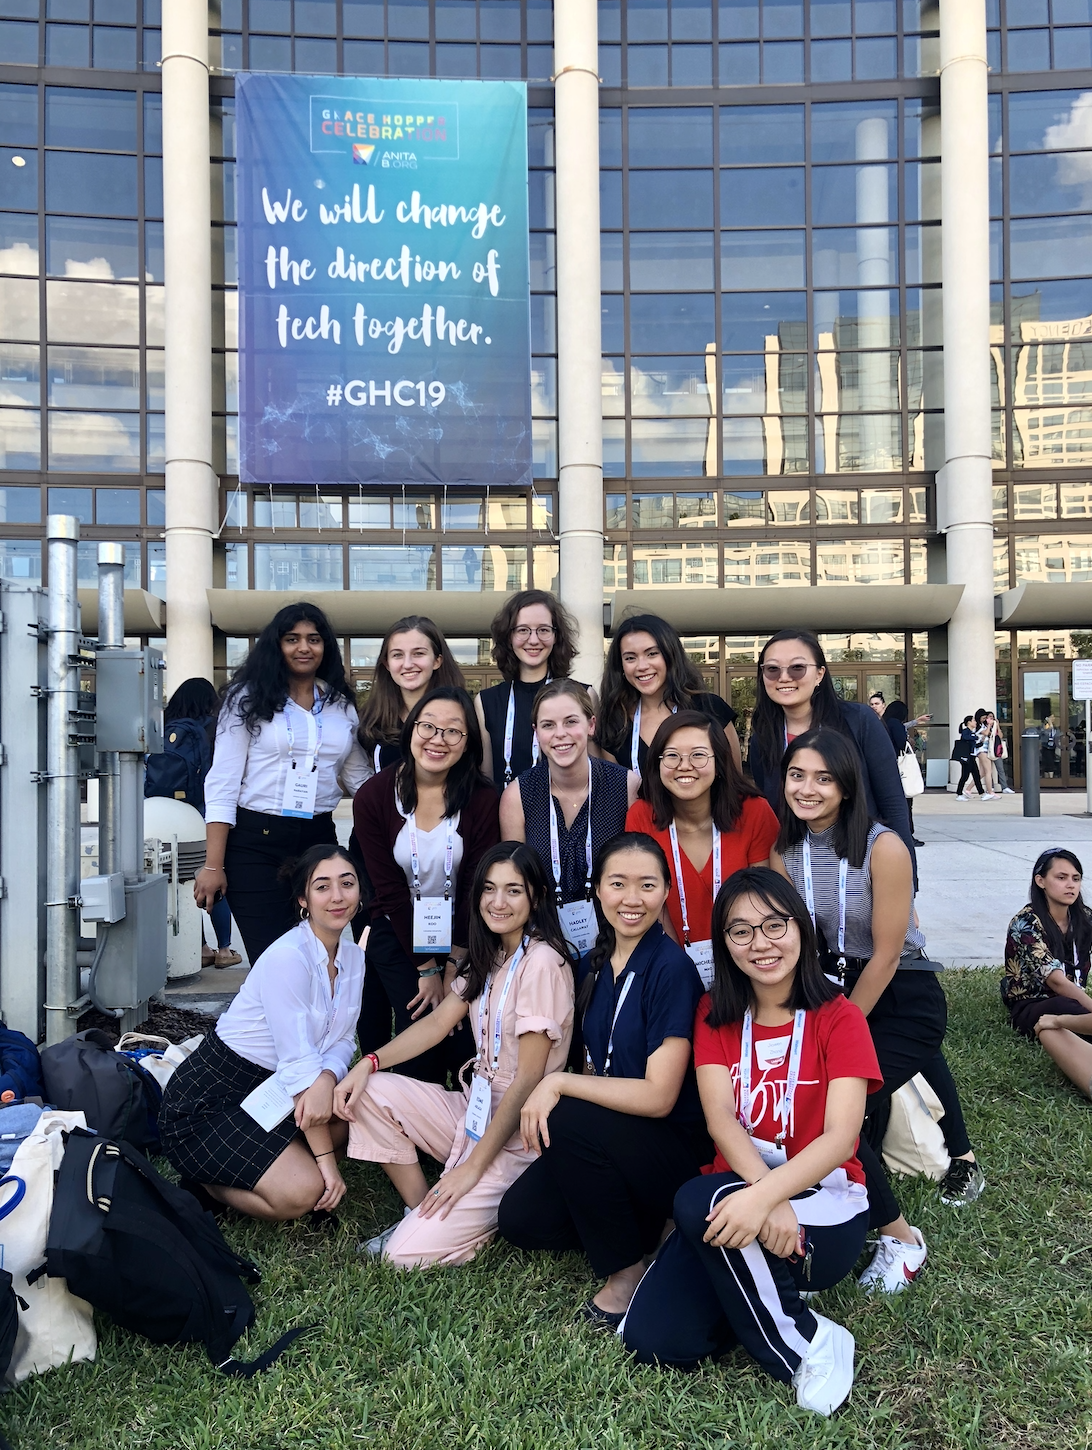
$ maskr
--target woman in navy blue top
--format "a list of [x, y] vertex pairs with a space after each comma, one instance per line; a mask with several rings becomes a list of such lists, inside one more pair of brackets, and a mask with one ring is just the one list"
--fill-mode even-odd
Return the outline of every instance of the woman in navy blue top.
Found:
[[658, 1246], [677, 1189], [711, 1157], [690, 1056], [694, 1016], [704, 988], [691, 960], [658, 924], [671, 882], [664, 852], [648, 834], [630, 832], [607, 842], [596, 861], [592, 878], [601, 930], [595, 946], [579, 963], [576, 1011], [582, 1032], [582, 1060], [575, 1071], [549, 1073], [527, 1099], [520, 1119], [523, 1145], [541, 1156], [506, 1193], [500, 1207], [499, 1232], [519, 1248], [561, 1252], [582, 1248], [604, 1284], [583, 1307], [584, 1317], [597, 1327], [614, 1328], [621, 1321], [644, 1270], [644, 1258]]

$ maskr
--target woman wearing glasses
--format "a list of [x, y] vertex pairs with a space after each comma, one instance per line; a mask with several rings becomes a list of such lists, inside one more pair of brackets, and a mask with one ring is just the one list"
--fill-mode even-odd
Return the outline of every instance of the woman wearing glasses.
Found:
[[508, 599], [491, 622], [492, 654], [505, 682], [481, 691], [473, 704], [483, 741], [483, 769], [502, 789], [538, 761], [532, 722], [532, 705], [539, 688], [549, 679], [567, 678], [578, 642], [575, 622], [554, 595], [542, 590], [525, 590]]
[[779, 821], [764, 798], [741, 777], [722, 731], [705, 715], [695, 711], [681, 711], [660, 724], [649, 750], [640, 799], [629, 809], [627, 830], [648, 832], [663, 848], [671, 870], [672, 883], [667, 902], [667, 927], [692, 958], [707, 988], [712, 980], [711, 920], [713, 905], [722, 883], [735, 871], [753, 865], [767, 866]]
[[[467, 951], [471, 881], [484, 852], [499, 840], [497, 794], [481, 771], [482, 743], [470, 697], [458, 687], [441, 687], [420, 701], [405, 719], [401, 739], [402, 761], [364, 783], [354, 800], [354, 833], [374, 891], [366, 959], [367, 971], [383, 984], [398, 1032], [442, 1002]], [[449, 1068], [461, 1065], [472, 1053], [463, 1027], [456, 1034], [402, 1070], [426, 1081], [443, 1081]], [[359, 1043], [365, 1054], [389, 1040], [389, 1017], [386, 1035]], [[377, 1023], [376, 1014], [368, 1013], [367, 1023]]]
[[892, 742], [878, 716], [865, 704], [839, 700], [828, 672], [826, 658], [817, 637], [806, 630], [782, 630], [770, 637], [759, 654], [757, 699], [753, 715], [748, 764], [753, 780], [777, 813], [781, 811], [781, 761], [787, 746], [800, 734], [821, 728], [836, 729], [853, 741], [859, 757], [869, 815], [890, 827], [907, 846], [914, 868], [915, 888], [917, 871], [906, 800]]

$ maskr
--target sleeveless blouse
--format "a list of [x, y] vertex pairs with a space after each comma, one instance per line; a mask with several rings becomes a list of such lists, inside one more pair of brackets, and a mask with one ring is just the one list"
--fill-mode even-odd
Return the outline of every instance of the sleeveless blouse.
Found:
[[518, 781], [525, 822], [525, 842], [540, 859], [548, 881], [553, 884], [548, 811], [552, 809], [557, 819], [562, 899], [565, 904], [584, 899], [587, 879], [586, 850], [589, 804], [591, 808], [593, 860], [605, 843], [624, 829], [628, 805], [626, 768], [592, 757], [592, 786], [590, 797], [583, 802], [570, 828], [566, 826], [561, 805], [551, 794], [548, 763], [543, 761], [520, 775]]
[[[875, 821], [869, 832], [864, 862], [861, 868], [848, 867], [846, 889], [845, 955], [868, 960], [873, 952], [872, 925], [873, 900], [870, 862], [874, 842], [890, 828]], [[838, 943], [839, 903], [838, 881], [840, 860], [832, 846], [833, 826], [822, 832], [809, 834], [817, 933], [830, 952], [836, 952]], [[804, 897], [803, 841], [782, 851], [782, 859], [795, 887]], [[921, 930], [913, 925], [911, 916], [904, 939], [903, 953], [924, 952], [925, 938]]]

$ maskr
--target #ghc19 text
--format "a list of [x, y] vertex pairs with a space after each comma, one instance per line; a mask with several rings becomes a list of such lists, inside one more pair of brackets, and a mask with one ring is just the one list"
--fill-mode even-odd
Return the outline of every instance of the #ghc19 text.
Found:
[[389, 379], [381, 383], [353, 379], [344, 385], [332, 384], [326, 390], [327, 406], [338, 407], [342, 400], [354, 407], [385, 405], [406, 408], [431, 405], [434, 409], [442, 404], [446, 395], [445, 385], [439, 381], [412, 381], [404, 379], [392, 384]]

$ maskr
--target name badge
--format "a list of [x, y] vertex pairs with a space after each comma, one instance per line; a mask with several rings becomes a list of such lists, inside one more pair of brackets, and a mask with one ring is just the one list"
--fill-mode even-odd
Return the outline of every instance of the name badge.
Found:
[[413, 900], [413, 952], [430, 954], [449, 953], [452, 943], [452, 901], [441, 897], [422, 897]]
[[785, 1149], [768, 1140], [752, 1137], [752, 1143], [759, 1153], [767, 1167], [772, 1169], [784, 1165], [787, 1161], [787, 1154]]
[[289, 762], [282, 801], [281, 815], [300, 818], [314, 818], [316, 802], [318, 776], [313, 757], [308, 756], [297, 762]]
[[465, 1129], [467, 1136], [477, 1143], [484, 1134], [491, 1120], [491, 1087], [489, 1081], [476, 1073], [472, 1079], [470, 1095], [465, 1118]]
[[562, 933], [565, 939], [578, 954], [582, 955], [590, 950], [594, 944], [598, 934], [598, 926], [593, 902], [584, 900], [563, 905], [559, 910], [559, 916]]
[[786, 1060], [790, 1043], [790, 1036], [756, 1042], [755, 1053], [760, 1070], [764, 1072], [782, 1066]]
[[698, 971], [704, 986], [708, 989], [712, 985], [714, 974], [712, 939], [694, 942], [684, 949]]

